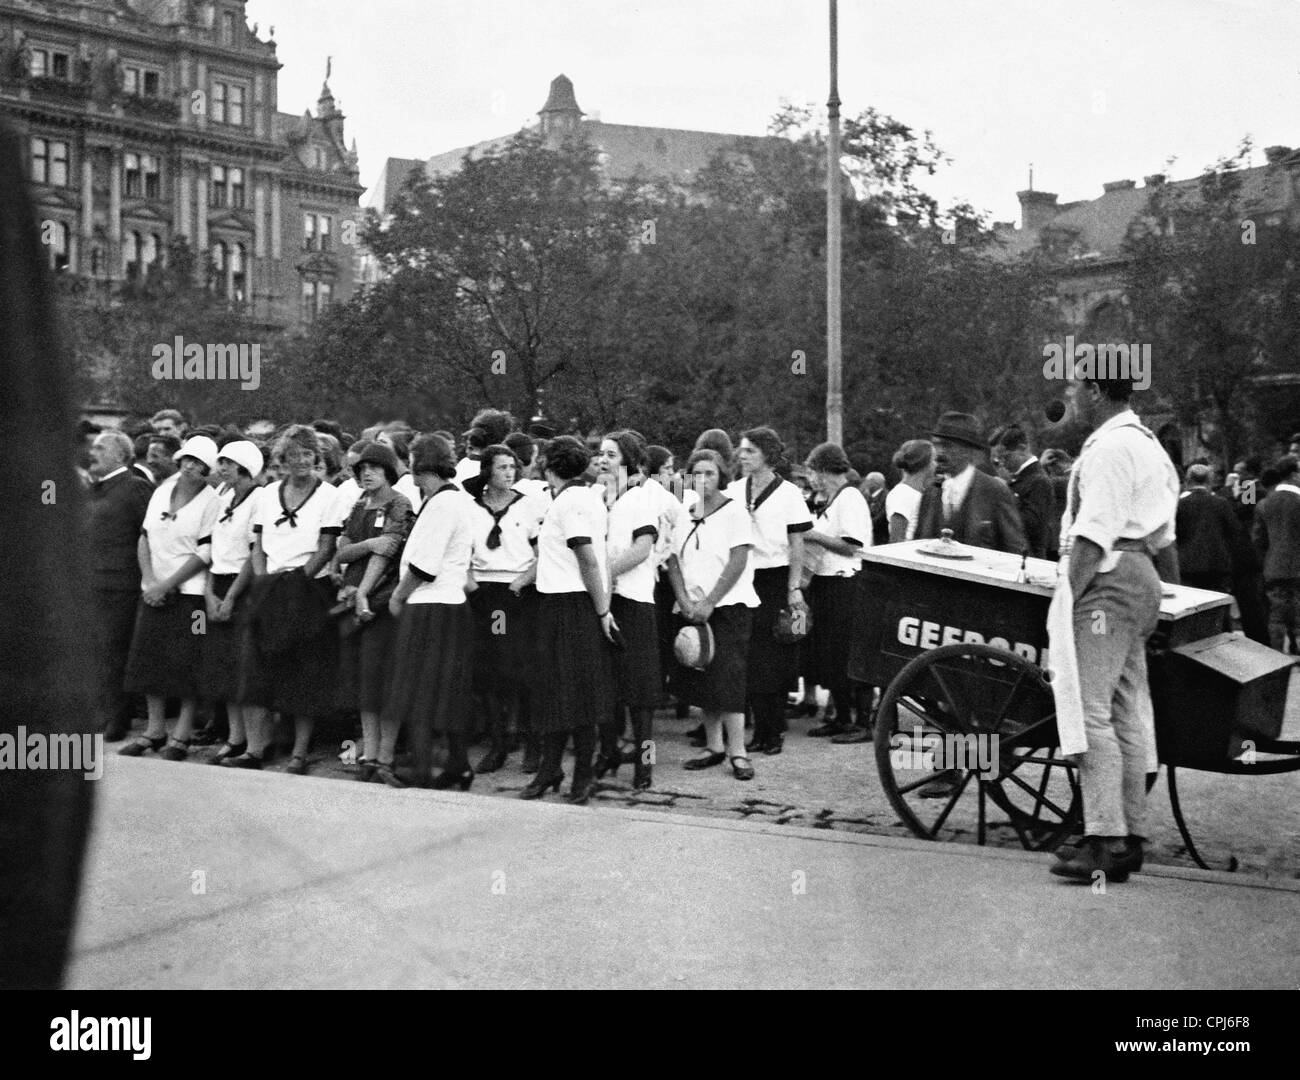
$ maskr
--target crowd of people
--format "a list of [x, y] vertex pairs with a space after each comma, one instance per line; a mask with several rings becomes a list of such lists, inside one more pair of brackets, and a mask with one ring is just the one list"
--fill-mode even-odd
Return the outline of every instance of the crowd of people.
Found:
[[[458, 442], [448, 431], [418, 434], [401, 423], [378, 424], [355, 438], [330, 421], [288, 425], [271, 434], [188, 425], [180, 412], [164, 410], [135, 438], [115, 429], [87, 434], [100, 721], [110, 741], [128, 737], [142, 699], [147, 723], [119, 752], [182, 761], [196, 742], [223, 740], [214, 757], [223, 767], [260, 769], [272, 750], [276, 716], [293, 723], [289, 772], [307, 772], [314, 729], [323, 720], [358, 727], [357, 777], [386, 784], [470, 788], [476, 773], [496, 772], [522, 747], [527, 799], [560, 789], [568, 743], [575, 753], [569, 800], [587, 802], [597, 781], [631, 764], [636, 789], [653, 785], [655, 711], [666, 705], [701, 713], [690, 771], [726, 765], [737, 780], [753, 779], [755, 754], [780, 754], [790, 717], [818, 712], [815, 687], [829, 692], [824, 721], [808, 733], [841, 744], [869, 741], [875, 691], [848, 678], [848, 648], [862, 552], [873, 545], [950, 535], [967, 544], [1055, 559], [1070, 470], [1070, 456], [1054, 449], [1036, 457], [1025, 432], [1013, 424], [985, 436], [974, 416], [944, 412], [925, 439], [907, 440], [893, 457], [894, 485], [880, 472], [857, 473], [842, 447], [826, 442], [796, 463], [770, 427], [703, 432], [685, 459], [629, 429], [587, 439], [517, 425], [509, 413], [485, 409]], [[1273, 473], [1276, 495], [1265, 500], [1247, 461], [1216, 495], [1206, 465], [1191, 466], [1177, 522], [1187, 582], [1235, 593], [1247, 631], [1267, 638], [1264, 588], [1285, 647], [1300, 601], [1300, 494], [1295, 457], [1285, 457]], [[434, 744], [445, 738], [445, 765], [434, 775]], [[471, 765], [470, 750], [482, 740], [486, 751]], [[403, 743], [412, 764], [398, 768]], [[789, 701], [801, 679], [805, 698]]]

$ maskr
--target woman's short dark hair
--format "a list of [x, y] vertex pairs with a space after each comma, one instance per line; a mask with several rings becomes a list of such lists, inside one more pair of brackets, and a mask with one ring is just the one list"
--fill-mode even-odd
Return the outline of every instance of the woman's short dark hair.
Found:
[[412, 445], [411, 440], [412, 432], [408, 429], [383, 432], [380, 434], [386, 434], [391, 441], [391, 448], [403, 464], [409, 464], [411, 457]]
[[437, 435], [429, 434], [418, 437], [410, 448], [410, 468], [413, 474], [432, 473], [443, 479], [453, 479], [456, 472], [456, 465], [453, 447], [448, 441]]
[[734, 447], [728, 434], [723, 429], [713, 428], [702, 432], [695, 442], [694, 449], [710, 449], [717, 453], [728, 463], [734, 458]]
[[740, 438], [747, 440], [763, 454], [765, 465], [775, 470], [785, 461], [785, 445], [775, 430], [766, 426], [761, 426], [744, 431]]
[[546, 450], [546, 468], [562, 480], [569, 480], [580, 476], [589, 466], [592, 455], [582, 441], [573, 436], [563, 435], [551, 441]]
[[312, 453], [317, 464], [323, 460], [321, 444], [317, 432], [308, 425], [296, 424], [287, 428], [276, 441], [274, 455], [277, 460], [284, 461], [287, 450], [292, 446]]
[[521, 469], [526, 458], [530, 463], [533, 459], [535, 443], [532, 437], [522, 432], [511, 432], [504, 441], [504, 445], [511, 449], [519, 460]]
[[479, 478], [485, 486], [490, 479], [497, 458], [504, 456], [510, 458], [518, 472], [522, 470], [522, 466], [518, 457], [510, 447], [504, 444], [495, 444], [487, 447], [483, 450], [480, 462]]
[[731, 479], [731, 473], [729, 463], [715, 450], [703, 448], [693, 451], [687, 463], [686, 473], [688, 477], [692, 476], [696, 464], [701, 461], [710, 461], [716, 465], [719, 475], [719, 486], [729, 483]]
[[649, 475], [654, 475], [661, 471], [674, 456], [671, 450], [662, 446], [653, 444], [646, 447], [643, 465], [644, 471]]
[[644, 457], [643, 445], [631, 431], [622, 430], [609, 433], [604, 436], [602, 441], [608, 440], [614, 442], [619, 449], [622, 459], [622, 464], [630, 475], [639, 470]]
[[927, 467], [933, 459], [933, 444], [927, 440], [915, 439], [904, 442], [893, 456], [892, 463], [895, 468], [907, 474], [913, 474]]
[[850, 462], [844, 450], [838, 443], [826, 442], [815, 447], [808, 457], [806, 464], [807, 468], [813, 471], [834, 474], [848, 474], [851, 470]]
[[471, 421], [470, 430], [480, 429], [485, 437], [485, 446], [504, 444], [506, 437], [515, 427], [515, 420], [512, 414], [506, 411], [491, 409], [483, 409]]

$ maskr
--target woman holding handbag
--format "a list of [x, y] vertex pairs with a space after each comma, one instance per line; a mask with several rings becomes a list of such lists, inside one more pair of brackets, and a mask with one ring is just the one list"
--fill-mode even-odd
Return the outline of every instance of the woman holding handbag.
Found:
[[706, 741], [704, 753], [684, 763], [686, 770], [699, 770], [719, 765], [730, 756], [733, 773], [738, 780], [751, 780], [755, 774], [744, 747], [744, 725], [752, 615], [761, 603], [755, 590], [751, 554], [754, 538], [750, 517], [742, 503], [723, 493], [722, 486], [729, 478], [728, 468], [716, 450], [697, 450], [689, 458], [687, 473], [699, 497], [691, 509], [689, 521], [666, 565], [682, 626], [707, 624], [713, 641], [713, 656], [702, 671], [683, 666], [678, 684], [685, 701], [702, 708]]
[[829, 689], [837, 719], [821, 733], [830, 735], [835, 742], [865, 742], [872, 737], [868, 726], [852, 724], [854, 696], [848, 669], [854, 607], [857, 600], [857, 575], [861, 567], [861, 551], [872, 544], [872, 526], [868, 504], [858, 488], [849, 481], [850, 463], [841, 446], [828, 442], [815, 447], [805, 464], [820, 498], [813, 529], [804, 534], [805, 551], [811, 576], [810, 605], [813, 617], [810, 638], [814, 682]]
[[332, 580], [339, 589], [338, 599], [352, 609], [341, 624], [339, 683], [341, 708], [359, 711], [362, 727], [362, 752], [357, 762], [359, 780], [367, 781], [375, 777], [380, 747], [380, 719], [387, 695], [390, 660], [396, 623], [387, 607], [397, 583], [398, 558], [415, 514], [408, 499], [393, 488], [399, 478], [399, 462], [392, 448], [377, 442], [362, 446], [353, 469], [363, 495], [350, 507], [334, 558]]
[[808, 611], [802, 587], [804, 553], [803, 534], [812, 527], [812, 519], [799, 487], [779, 476], [776, 469], [784, 463], [785, 447], [776, 432], [767, 426], [744, 431], [737, 453], [742, 477], [729, 485], [725, 493], [748, 510], [753, 528], [752, 576], [760, 604], [755, 614], [749, 643], [747, 697], [755, 722], [753, 749], [772, 755], [782, 752], [787, 692], [797, 681], [800, 650], [797, 641], [777, 640], [778, 623], [784, 611], [798, 625], [806, 620]]

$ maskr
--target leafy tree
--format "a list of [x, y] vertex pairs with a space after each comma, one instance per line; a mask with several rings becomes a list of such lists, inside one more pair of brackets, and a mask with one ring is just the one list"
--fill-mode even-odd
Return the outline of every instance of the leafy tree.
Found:
[[1252, 380], [1291, 369], [1300, 331], [1300, 269], [1295, 261], [1300, 239], [1294, 226], [1266, 205], [1267, 196], [1242, 173], [1251, 147], [1246, 140], [1234, 155], [1220, 160], [1193, 184], [1165, 184], [1153, 191], [1144, 214], [1134, 222], [1124, 245], [1129, 261], [1124, 275], [1133, 339], [1152, 344], [1153, 383], [1184, 424], [1195, 427], [1202, 442], [1230, 462], [1245, 449], [1253, 423]]

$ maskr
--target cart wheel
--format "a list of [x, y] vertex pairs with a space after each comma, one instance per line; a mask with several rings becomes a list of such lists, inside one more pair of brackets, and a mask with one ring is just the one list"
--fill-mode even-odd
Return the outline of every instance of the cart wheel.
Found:
[[[1080, 797], [1076, 766], [1061, 756], [1056, 745], [1055, 706], [1047, 680], [1038, 666], [1007, 650], [979, 644], [954, 644], [925, 652], [906, 665], [887, 688], [877, 715], [875, 745], [879, 775], [889, 801], [904, 823], [918, 836], [933, 840], [970, 830], [972, 807], [978, 843], [986, 842], [988, 802], [999, 809], [1025, 849], [1052, 850], [1066, 839], [1079, 820]], [[935, 780], [948, 780], [949, 792], [933, 798]], [[964, 813], [953, 814], [964, 798]]]

